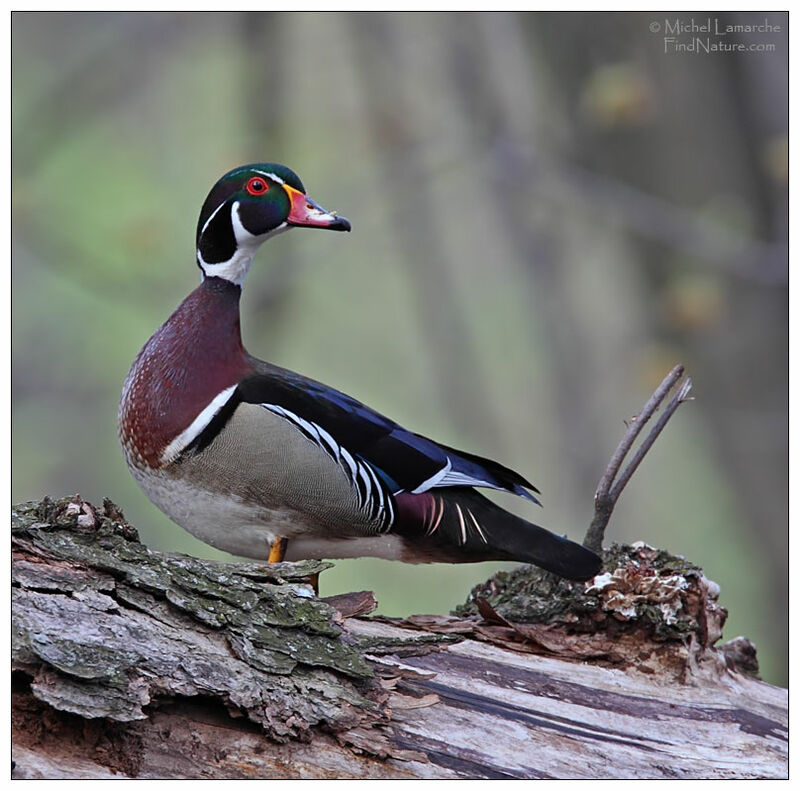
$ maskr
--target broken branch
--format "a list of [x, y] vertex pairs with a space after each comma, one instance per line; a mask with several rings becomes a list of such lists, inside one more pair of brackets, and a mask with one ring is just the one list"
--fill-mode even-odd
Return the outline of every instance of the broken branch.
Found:
[[680, 404], [689, 399], [692, 382], [691, 378], [687, 377], [650, 432], [645, 438], [629, 463], [618, 477], [619, 470], [641, 431], [682, 376], [684, 372], [684, 366], [679, 364], [673, 368], [650, 397], [639, 414], [632, 419], [625, 434], [611, 458], [598, 485], [595, 496], [595, 511], [593, 519], [584, 539], [583, 545], [596, 552], [601, 552], [605, 530], [620, 494], [659, 435]]

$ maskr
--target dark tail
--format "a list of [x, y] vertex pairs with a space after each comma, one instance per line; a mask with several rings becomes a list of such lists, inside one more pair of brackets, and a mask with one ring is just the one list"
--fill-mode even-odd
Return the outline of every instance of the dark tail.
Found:
[[403, 493], [396, 495], [398, 515], [392, 532], [405, 537], [415, 544], [431, 545], [442, 559], [454, 562], [494, 560], [513, 560], [531, 563], [568, 579], [585, 581], [596, 575], [601, 567], [601, 559], [591, 550], [514, 515], [504, 510], [473, 489], [456, 487], [445, 487], [419, 494]]

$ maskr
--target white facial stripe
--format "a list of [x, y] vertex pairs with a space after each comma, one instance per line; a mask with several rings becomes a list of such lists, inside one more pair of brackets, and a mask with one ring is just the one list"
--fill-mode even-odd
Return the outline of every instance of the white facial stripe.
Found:
[[206, 230], [209, 224], [214, 217], [220, 210], [225, 204], [224, 202], [218, 206], [211, 214], [207, 220], [204, 224], [201, 232], [201, 236]]
[[254, 173], [255, 172], [268, 177], [281, 184], [285, 184], [285, 181], [273, 173], [254, 169]]
[[240, 209], [241, 205], [239, 201], [234, 201], [231, 207], [231, 220], [234, 233], [237, 242], [240, 247], [256, 245], [260, 244], [261, 238], [250, 233], [244, 226], [241, 220], [240, 213]]
[[193, 441], [198, 437], [216, 415], [228, 401], [238, 385], [233, 385], [219, 393], [197, 416], [192, 423], [165, 448], [161, 455], [161, 462], [165, 464], [172, 461]]
[[[231, 221], [237, 245], [237, 249], [228, 261], [216, 263], [209, 263], [204, 260], [198, 249], [197, 259], [206, 277], [219, 277], [242, 287], [250, 268], [254, 256], [258, 248], [264, 241], [289, 229], [291, 226], [284, 222], [276, 228], [259, 236], [253, 235], [244, 227], [239, 214], [240, 204], [237, 200], [231, 206]], [[211, 214], [212, 218], [225, 204], [223, 203]], [[204, 230], [210, 220], [204, 226]]]

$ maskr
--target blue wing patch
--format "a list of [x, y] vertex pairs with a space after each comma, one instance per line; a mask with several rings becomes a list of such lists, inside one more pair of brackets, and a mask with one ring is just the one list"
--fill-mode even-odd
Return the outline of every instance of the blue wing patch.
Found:
[[379, 488], [381, 483], [393, 494], [403, 491], [418, 493], [441, 487], [484, 487], [507, 491], [539, 503], [531, 492], [539, 492], [525, 478], [499, 463], [443, 445], [406, 429], [355, 399], [330, 387], [292, 372], [258, 361], [258, 372], [243, 379], [236, 391], [240, 400], [263, 405], [276, 413], [281, 410], [291, 415], [294, 423], [333, 457], [349, 467], [349, 459], [356, 465], [356, 486], [360, 477], [365, 488], [368, 484], [358, 472], [359, 462], [366, 465], [371, 486]]

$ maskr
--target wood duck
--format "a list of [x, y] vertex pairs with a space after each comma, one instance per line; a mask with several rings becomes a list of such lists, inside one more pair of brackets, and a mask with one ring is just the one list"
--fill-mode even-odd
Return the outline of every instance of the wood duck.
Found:
[[503, 510], [474, 489], [480, 487], [510, 492], [538, 503], [535, 487], [522, 476], [496, 462], [442, 445], [404, 428], [351, 397], [326, 385], [250, 356], [241, 342], [239, 303], [244, 281], [258, 248], [266, 239], [295, 227], [350, 231], [349, 220], [327, 211], [308, 197], [298, 176], [284, 165], [266, 163], [241, 166], [224, 175], [214, 186], [201, 209], [196, 238], [196, 259], [203, 281], [152, 336], [135, 359], [124, 383], [118, 419], [119, 435], [129, 469], [150, 500], [176, 522], [204, 542], [234, 554], [274, 562], [284, 560], [373, 556], [414, 563], [513, 560], [529, 562], [571, 579], [586, 580], [599, 572], [600, 558], [588, 549]]

